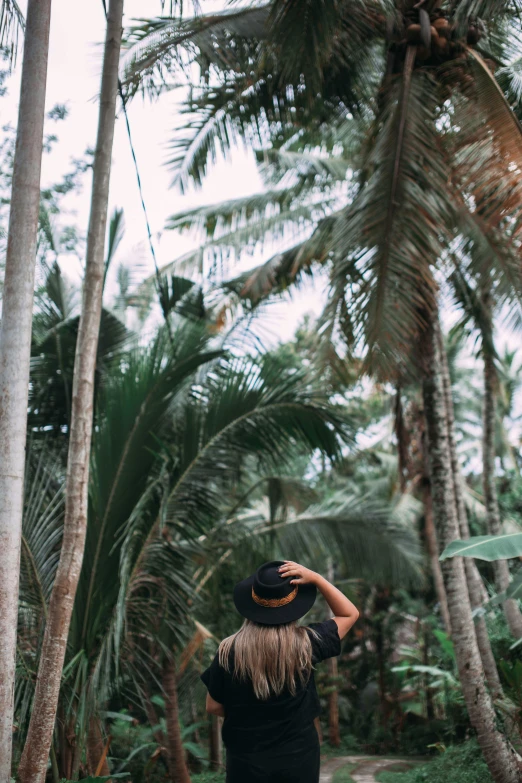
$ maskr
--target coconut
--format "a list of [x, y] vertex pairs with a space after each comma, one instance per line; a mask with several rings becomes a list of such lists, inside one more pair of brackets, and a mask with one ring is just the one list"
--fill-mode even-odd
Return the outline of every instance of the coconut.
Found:
[[442, 55], [446, 55], [449, 51], [450, 48], [448, 39], [442, 36], [438, 36], [433, 40], [435, 51], [436, 49], [437, 54]]
[[480, 32], [477, 26], [472, 25], [468, 28], [467, 37], [467, 43], [471, 45], [477, 44], [480, 38]]
[[421, 26], [418, 24], [412, 24], [407, 27], [406, 34], [408, 42], [413, 43], [417, 43], [420, 41], [421, 31]]
[[445, 17], [441, 17], [434, 20], [433, 26], [436, 30], [438, 35], [447, 38], [449, 37], [451, 30], [449, 21]]

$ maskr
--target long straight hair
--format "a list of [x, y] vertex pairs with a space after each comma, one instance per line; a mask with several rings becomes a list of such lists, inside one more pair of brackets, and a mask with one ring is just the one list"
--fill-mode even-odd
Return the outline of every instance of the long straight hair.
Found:
[[220, 665], [230, 673], [232, 656], [233, 658], [233, 674], [240, 680], [251, 680], [256, 697], [261, 700], [265, 700], [272, 696], [281, 694], [286, 687], [294, 696], [299, 685], [303, 686], [309, 679], [312, 668], [312, 647], [309, 635], [305, 627], [298, 626], [295, 622], [273, 626], [258, 624], [246, 619], [240, 630], [222, 641], [218, 651]]

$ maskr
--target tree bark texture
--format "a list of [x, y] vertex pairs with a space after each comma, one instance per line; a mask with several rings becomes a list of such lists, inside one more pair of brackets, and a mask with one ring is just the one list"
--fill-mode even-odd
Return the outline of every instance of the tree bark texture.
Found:
[[218, 770], [222, 768], [222, 752], [221, 729], [221, 721], [219, 717], [215, 715], [209, 715], [209, 756], [211, 769]]
[[174, 660], [167, 660], [164, 665], [163, 676], [163, 686], [165, 694], [165, 705], [168, 761], [171, 783], [190, 783], [190, 777], [186, 763], [181, 734], [177, 689], [177, 680]]
[[13, 711], [21, 535], [22, 531], [23, 493], [34, 285], [40, 193], [40, 183], [50, 26], [51, 0], [28, 0], [16, 143], [14, 160], [0, 332], [0, 646], [0, 783], [8, 783], [11, 774]]
[[118, 87], [118, 72], [122, 33], [123, 0], [109, 0], [104, 52], [97, 138], [93, 169], [93, 179], [82, 305], [75, 359], [69, 447], [66, 484], [66, 502], [63, 541], [57, 573], [51, 596], [29, 729], [19, 769], [20, 783], [43, 783], [54, 725], [71, 616], [82, 564], [87, 522], [89, 466], [93, 421], [94, 378], [102, 303], [105, 241], [108, 207], [109, 187]]
[[90, 718], [87, 739], [87, 756], [88, 770], [90, 775], [96, 775], [101, 760], [102, 764], [98, 774], [100, 776], [109, 776], [110, 770], [105, 753], [106, 741], [103, 736], [99, 719], [94, 716]]
[[447, 634], [451, 635], [451, 626], [448, 607], [441, 566], [439, 559], [439, 551], [437, 537], [433, 519], [433, 507], [431, 493], [431, 489], [427, 481], [424, 487], [424, 513], [425, 523], [424, 530], [427, 550], [430, 562], [432, 575], [434, 580], [435, 589], [440, 608], [442, 620]]
[[[520, 783], [522, 776], [519, 768], [517, 755], [499, 730], [496, 714], [488, 691], [476, 637], [462, 558], [450, 558], [442, 562], [442, 566], [452, 630], [452, 635], [461, 685], [471, 723], [474, 728], [486, 762], [495, 783]], [[440, 547], [444, 548], [460, 536], [456, 507], [443, 379], [442, 374], [442, 361], [435, 326], [427, 329], [424, 352], [425, 372], [423, 383], [423, 395], [428, 437], [434, 517]]]
[[[437, 322], [436, 327], [439, 351], [441, 360], [441, 369], [444, 392], [448, 432], [448, 439], [454, 487], [456, 508], [461, 539], [466, 540], [470, 535], [469, 526], [463, 491], [463, 481], [458, 460], [455, 435], [455, 423], [452, 390], [447, 356], [440, 327]], [[480, 616], [475, 619], [475, 631], [480, 654], [489, 688], [494, 699], [502, 698], [503, 693], [496, 663], [492, 650], [484, 616]], [[488, 597], [484, 584], [474, 560], [469, 558], [464, 558], [464, 566], [470, 601], [473, 610], [481, 608]]]

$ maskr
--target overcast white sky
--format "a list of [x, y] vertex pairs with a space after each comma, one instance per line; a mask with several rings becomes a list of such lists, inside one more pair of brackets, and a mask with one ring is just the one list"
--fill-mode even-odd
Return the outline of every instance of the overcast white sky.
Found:
[[[60, 140], [51, 155], [44, 156], [42, 185], [56, 182], [70, 167], [70, 158], [82, 156], [87, 147], [94, 147], [97, 121], [97, 103], [105, 22], [101, 0], [53, 0], [47, 98], [47, 109], [59, 103], [68, 106], [69, 118], [55, 127]], [[171, 174], [164, 164], [168, 156], [168, 141], [177, 122], [177, 103], [182, 95], [178, 93], [164, 96], [155, 104], [137, 97], [129, 107], [130, 122], [141, 175], [146, 204], [153, 233], [162, 235], [156, 246], [160, 266], [183, 254], [196, 244], [194, 238], [163, 231], [166, 218], [177, 211], [194, 205], [219, 201], [250, 194], [261, 189], [262, 185], [252, 155], [242, 149], [236, 152], [231, 163], [222, 162], [211, 172], [202, 190], [182, 195], [170, 186]], [[119, 116], [116, 129], [111, 180], [110, 211], [117, 207], [124, 208], [127, 232], [118, 257], [126, 261], [134, 257], [144, 265], [138, 272], [140, 278], [153, 268], [146, 241], [146, 229], [123, 117]], [[291, 305], [283, 304], [272, 307], [268, 324], [272, 337], [290, 338], [301, 316], [308, 311], [320, 312], [320, 297], [310, 290], [294, 296]], [[8, 95], [0, 100], [0, 123], [16, 122], [21, 62], [20, 56], [15, 72], [8, 82]], [[160, 15], [161, 0], [125, 0], [126, 24], [132, 24], [133, 19]], [[86, 177], [83, 192], [79, 197], [68, 199], [66, 206], [76, 213], [75, 221], [84, 233], [88, 221], [90, 177]], [[62, 267], [77, 278], [81, 270], [78, 260], [61, 257]], [[220, 6], [219, 0], [203, 0], [203, 10]], [[25, 12], [26, 0], [18, 0]]]

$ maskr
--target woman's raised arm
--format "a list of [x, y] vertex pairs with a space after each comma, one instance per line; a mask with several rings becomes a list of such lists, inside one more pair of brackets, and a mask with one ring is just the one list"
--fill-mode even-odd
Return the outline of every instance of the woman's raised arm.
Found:
[[310, 583], [314, 584], [324, 597], [334, 616], [333, 618], [338, 626], [339, 638], [343, 638], [358, 619], [359, 612], [353, 603], [337, 588], [321, 575], [305, 567], [292, 561], [285, 561], [285, 565], [280, 567], [279, 571], [283, 577], [292, 577], [291, 584], [305, 584]]

